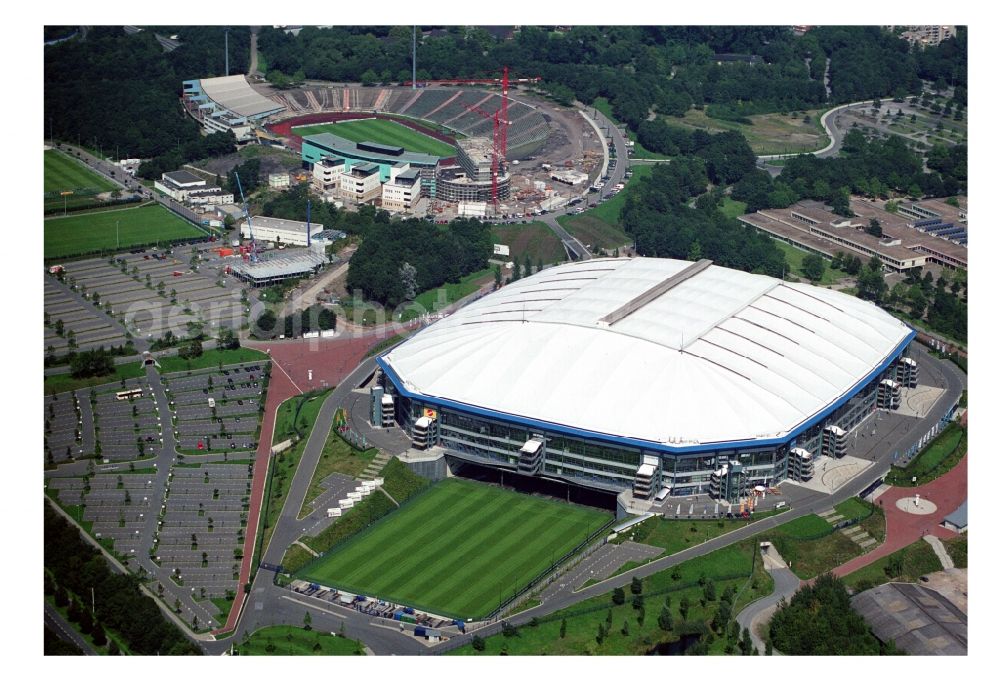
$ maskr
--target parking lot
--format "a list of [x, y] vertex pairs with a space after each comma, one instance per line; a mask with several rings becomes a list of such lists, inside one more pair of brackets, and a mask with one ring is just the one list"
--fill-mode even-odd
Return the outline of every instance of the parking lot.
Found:
[[[53, 275], [46, 274], [44, 282], [44, 309], [47, 321], [44, 331], [44, 346], [47, 352], [60, 355], [69, 351], [69, 339], [71, 335], [78, 349], [94, 349], [101, 346], [114, 347], [124, 345], [126, 340], [124, 327], [101, 308], [94, 306], [92, 302], [73, 292], [67, 284], [60, 283]], [[57, 328], [61, 325], [61, 334]]]
[[177, 464], [171, 470], [166, 497], [166, 507], [158, 528], [154, 560], [164, 569], [173, 573], [183, 587], [195, 589], [191, 596], [212, 615], [218, 611], [208, 599], [215, 597], [224, 598], [228, 590], [235, 594], [244, 536], [247, 520], [253, 464], [251, 460], [232, 460], [227, 463]]
[[256, 448], [260, 413], [262, 409], [262, 393], [264, 374], [263, 364], [250, 364], [221, 369], [212, 369], [190, 375], [180, 375], [166, 378], [165, 382], [173, 413], [174, 423], [180, 452], [186, 454], [222, 452]]
[[[53, 289], [51, 301], [53, 310], [69, 311], [73, 299], [55, 294], [60, 286], [64, 294], [78, 293], [83, 303], [92, 303], [96, 292], [101, 308], [98, 313], [103, 314], [108, 307], [124, 324], [108, 319], [124, 340], [124, 329], [141, 338], [155, 340], [169, 331], [178, 336], [188, 335], [190, 322], [202, 322], [208, 334], [221, 326], [240, 328], [247, 313], [241, 284], [224, 274], [224, 261], [214, 252], [203, 244], [182, 246], [169, 251], [137, 250], [133, 253], [122, 253], [111, 259], [91, 259], [65, 263], [66, 286], [51, 278], [46, 279], [46, 290]], [[58, 350], [60, 344], [53, 332], [53, 343]], [[99, 338], [93, 344], [113, 344]]]
[[157, 507], [152, 492], [152, 474], [139, 472], [105, 473], [98, 471], [91, 477], [53, 478], [47, 481], [47, 487], [56, 493], [58, 501], [65, 506], [70, 515], [84, 521], [92, 522], [92, 533], [97, 540], [112, 540], [114, 551], [128, 559], [128, 567], [138, 571], [135, 556], [143, 554], [137, 550], [140, 546], [142, 532], [153, 524], [156, 516]]

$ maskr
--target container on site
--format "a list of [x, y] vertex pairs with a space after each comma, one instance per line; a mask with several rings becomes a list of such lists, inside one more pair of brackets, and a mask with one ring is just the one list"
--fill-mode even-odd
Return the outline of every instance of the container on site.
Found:
[[342, 515], [342, 508], [327, 508], [327, 517], [338, 517]]
[[342, 499], [337, 502], [341, 508], [349, 508], [353, 506], [355, 501], [352, 499]]
[[232, 256], [234, 252], [233, 248], [223, 247], [219, 247], [219, 257], [225, 257]]
[[355, 500], [360, 500], [362, 497], [361, 493], [354, 491], [356, 492], [352, 492], [348, 493], [348, 498]]

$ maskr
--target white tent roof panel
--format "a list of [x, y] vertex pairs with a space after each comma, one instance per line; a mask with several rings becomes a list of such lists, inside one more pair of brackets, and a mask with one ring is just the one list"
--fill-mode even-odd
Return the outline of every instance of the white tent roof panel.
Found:
[[[384, 360], [411, 392], [584, 430], [678, 446], [714, 442], [783, 437], [864, 380], [910, 335], [910, 328], [875, 306], [842, 293], [714, 266], [696, 273], [648, 300], [639, 296], [694, 264], [687, 261], [638, 258], [634, 259], [595, 259], [551, 268], [504, 287], [431, 326], [387, 354]], [[609, 323], [607, 315], [624, 306], [633, 311]]]

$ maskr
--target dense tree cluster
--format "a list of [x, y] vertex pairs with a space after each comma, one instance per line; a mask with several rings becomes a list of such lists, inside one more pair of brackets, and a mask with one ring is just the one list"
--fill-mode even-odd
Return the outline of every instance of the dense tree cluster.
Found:
[[[401, 227], [399, 223], [374, 222], [366, 233], [362, 243], [352, 258], [347, 277], [348, 290], [361, 289], [367, 299], [394, 306], [412, 298], [412, 295], [448, 282], [457, 282], [462, 276], [485, 268], [492, 251], [491, 229], [475, 219], [457, 218], [444, 227], [423, 221], [412, 221]], [[412, 266], [416, 271], [414, 288], [407, 289], [405, 264]]]
[[377, 210], [371, 205], [363, 205], [356, 211], [338, 209], [331, 203], [310, 199], [308, 186], [300, 183], [289, 190], [272, 195], [261, 205], [261, 213], [265, 216], [291, 220], [307, 221], [307, 203], [311, 201], [309, 217], [313, 223], [322, 224], [325, 229], [338, 229], [351, 234], [362, 234], [374, 223], [389, 223], [389, 213], [383, 210]]
[[967, 291], [968, 287], [966, 274], [962, 271], [941, 274], [936, 281], [928, 272], [921, 276], [918, 269], [909, 272], [904, 281], [896, 283], [890, 291], [881, 286], [881, 292], [875, 300], [886, 307], [906, 314], [913, 319], [924, 321], [932, 330], [963, 342], [967, 342], [967, 314], [968, 308]]
[[[44, 113], [45, 131], [57, 138], [110, 152], [116, 150], [120, 157], [161, 158], [140, 170], [145, 177], [158, 177], [162, 171], [174, 170], [187, 161], [225, 154], [233, 150], [235, 139], [230, 133], [201, 136], [198, 124], [184, 113], [178, 103], [183, 80], [224, 75], [223, 27], [163, 27], [129, 35], [120, 27], [96, 26], [89, 29], [86, 40], [78, 38], [44, 48]], [[245, 72], [249, 49], [249, 30], [233, 28], [230, 34], [230, 72]], [[178, 34], [183, 46], [167, 54], [156, 40], [153, 32], [170, 35]]]
[[[723, 266], [781, 277], [785, 269], [784, 255], [770, 238], [751, 228], [745, 228], [718, 209], [717, 192], [704, 193], [708, 180], [706, 160], [697, 157], [676, 159], [670, 163], [655, 166], [650, 176], [641, 180], [629, 193], [622, 215], [622, 225], [635, 239], [639, 255], [689, 259], [708, 258]], [[688, 201], [699, 195], [694, 209], [688, 207]]]
[[863, 618], [852, 609], [848, 593], [842, 580], [831, 574], [823, 574], [816, 578], [813, 583], [798, 590], [789, 602], [780, 601], [770, 625], [770, 639], [776, 649], [786, 655], [868, 655], [893, 654], [897, 651], [890, 646], [883, 647], [869, 629]]
[[[492, 77], [506, 64], [519, 75], [543, 77], [543, 87], [559, 101], [567, 104], [576, 99], [589, 104], [602, 95], [610, 100], [617, 118], [637, 129], [652, 108], [661, 114], [681, 116], [693, 106], [707, 106], [707, 115], [742, 120], [749, 114], [795, 110], [822, 105], [919, 91], [921, 78], [944, 78], [953, 85], [965, 86], [966, 42], [964, 30], [938, 47], [912, 48], [906, 41], [880, 28], [855, 26], [817, 28], [801, 37], [780, 26], [609, 26], [577, 26], [565, 31], [523, 25], [512, 41], [498, 40], [479, 27], [450, 26], [443, 33], [419, 39], [417, 79]], [[268, 78], [278, 82], [311, 78], [372, 84], [409, 80], [411, 28], [399, 27], [362, 27], [304, 28], [296, 37], [274, 28], [262, 28], [258, 44], [272, 70]], [[829, 63], [832, 94], [828, 98], [822, 81]]]
[[853, 128], [845, 137], [839, 157], [821, 159], [811, 155], [802, 155], [789, 159], [780, 175], [773, 180], [765, 171], [749, 171], [733, 187], [733, 197], [747, 203], [748, 210], [786, 207], [799, 200], [806, 198], [829, 202], [837, 213], [850, 217], [848, 197], [851, 193], [872, 197], [885, 198], [896, 192], [916, 199], [923, 196], [940, 197], [965, 193], [967, 189], [966, 145], [936, 148], [929, 153], [928, 163], [929, 173], [925, 172], [920, 156], [908, 146], [906, 140], [896, 135], [890, 135], [884, 138], [866, 136]]
[[46, 504], [44, 518], [44, 565], [53, 575], [59, 587], [56, 591], [56, 604], [65, 606], [69, 601], [66, 591], [72, 592], [78, 599], [94, 597], [100, 601], [96, 605], [96, 617], [92, 617], [89, 608], [84, 608], [78, 603], [72, 603], [71, 610], [76, 607], [81, 619], [94, 620], [115, 632], [129, 647], [134, 654], [147, 655], [165, 654], [180, 655], [200, 654], [198, 648], [186, 639], [179, 629], [164, 618], [155, 602], [140, 591], [139, 584], [135, 577], [113, 573], [100, 552], [82, 540], [78, 529]]
[[73, 354], [70, 358], [70, 373], [72, 377], [80, 379], [84, 378], [107, 375], [114, 371], [114, 358], [112, 353], [102, 347], [95, 350], [84, 351]]

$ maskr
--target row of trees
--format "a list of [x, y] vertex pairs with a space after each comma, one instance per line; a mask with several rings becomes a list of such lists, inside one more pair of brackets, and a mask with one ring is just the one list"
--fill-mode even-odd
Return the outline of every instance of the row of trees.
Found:
[[198, 648], [187, 639], [178, 628], [164, 618], [155, 602], [140, 591], [138, 580], [133, 576], [115, 574], [97, 549], [83, 541], [77, 528], [59, 514], [46, 503], [44, 517], [44, 566], [52, 574], [62, 594], [57, 597], [57, 604], [67, 596], [67, 591], [79, 598], [90, 599], [93, 589], [93, 598], [97, 600], [94, 616], [97, 622], [115, 632], [134, 654], [149, 655], [161, 654], [188, 655], [200, 654]]
[[361, 244], [352, 258], [347, 277], [348, 290], [360, 289], [365, 295], [366, 299], [393, 306], [412, 299], [420, 292], [451, 282], [457, 282], [462, 276], [485, 268], [492, 251], [491, 229], [476, 219], [457, 218], [444, 227], [423, 221], [410, 221], [403, 228], [397, 223], [384, 223], [377, 221], [368, 228]]

